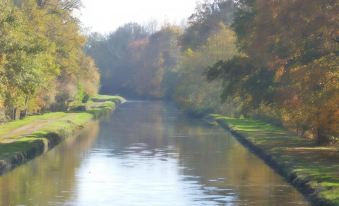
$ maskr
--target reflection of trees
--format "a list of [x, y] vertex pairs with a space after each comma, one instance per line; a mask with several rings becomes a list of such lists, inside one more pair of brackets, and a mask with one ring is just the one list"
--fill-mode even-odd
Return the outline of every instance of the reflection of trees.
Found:
[[163, 123], [164, 112], [164, 103], [158, 102], [134, 103], [131, 104], [127, 103], [124, 105], [113, 115], [112, 120], [103, 122], [100, 136], [102, 137], [98, 141], [98, 147], [103, 148], [112, 149], [114, 146], [115, 152], [119, 153], [134, 144], [139, 143], [143, 143], [147, 145], [147, 149], [152, 149], [161, 147], [167, 144], [167, 140], [164, 136], [164, 131], [165, 127]]
[[[248, 205], [280, 205], [289, 201], [296, 201], [301, 200], [301, 196], [291, 187], [286, 187], [286, 183], [261, 161], [233, 139], [226, 135], [224, 130], [204, 126], [198, 121], [179, 116], [173, 108], [164, 106], [162, 102], [125, 104], [117, 110], [110, 120], [102, 121], [99, 134], [99, 127], [97, 123], [88, 128], [80, 138], [71, 138], [59, 147], [29, 164], [17, 169], [12, 173], [0, 178], [0, 206], [14, 205], [22, 203], [29, 205], [48, 205], [48, 202], [58, 201], [58, 197], [61, 197], [60, 201], [73, 199], [68, 191], [74, 191], [76, 171], [79, 167], [83, 154], [90, 147], [112, 151], [114, 156], [122, 154], [138, 143], [144, 143], [139, 149], [132, 149], [132, 152], [138, 153], [144, 150], [153, 151], [155, 155], [159, 151], [165, 155], [169, 153], [167, 149], [171, 146], [170, 151], [178, 154], [169, 158], [178, 158], [180, 170], [186, 177], [196, 177], [198, 189], [189, 190], [188, 193], [201, 189], [211, 198], [233, 197], [229, 200], [248, 201]], [[218, 190], [208, 189], [213, 187], [230, 190]], [[170, 168], [167, 172], [177, 172], [170, 170], [176, 168]]]
[[[209, 187], [215, 187], [225, 189], [230, 189], [238, 196], [240, 200], [245, 200], [249, 201], [250, 205], [279, 205], [283, 202], [301, 201], [302, 197], [293, 187], [289, 186], [273, 171], [265, 164], [241, 145], [229, 135], [225, 135], [223, 130], [215, 128], [207, 128], [197, 124], [193, 124], [182, 122], [177, 122], [175, 132], [188, 136], [185, 138], [176, 138], [176, 146], [179, 152], [179, 160], [181, 165], [191, 170], [183, 170], [184, 175], [200, 177], [199, 181], [202, 186]], [[213, 194], [226, 195], [228, 191], [214, 191]], [[207, 193], [212, 191], [206, 191]]]
[[[183, 117], [178, 117], [173, 108], [169, 107], [164, 107], [164, 104], [159, 102], [146, 103], [136, 103], [124, 105], [113, 117], [113, 122], [104, 122], [101, 137], [99, 140], [100, 148], [105, 148], [110, 149], [114, 146], [114, 153], [119, 154], [136, 143], [143, 143], [147, 145], [146, 149], [141, 146], [140, 150], [162, 149], [170, 145], [175, 145], [175, 149], [179, 156], [180, 165], [190, 170], [183, 170], [184, 175], [199, 177], [199, 184], [208, 187], [215, 187], [225, 189], [232, 189], [236, 197], [241, 200], [247, 200], [251, 202], [251, 205], [278, 205], [287, 198], [289, 201], [302, 200], [298, 192], [291, 187], [286, 187], [286, 183], [266, 165], [235, 140], [226, 135], [224, 130], [203, 126], [201, 122]], [[225, 196], [227, 191], [213, 191], [213, 194]], [[219, 178], [225, 178], [224, 180], [214, 181], [209, 180], [216, 180]], [[134, 152], [138, 152], [137, 148]]]
[[[20, 204], [29, 205], [48, 205], [49, 202], [56, 202], [61, 201], [64, 199], [69, 199], [71, 194], [66, 191], [72, 191], [75, 184], [75, 173], [80, 164], [83, 153], [91, 147], [97, 136], [99, 128], [98, 122], [93, 122], [81, 132], [78, 138], [69, 138], [64, 143], [53, 150], [29, 163], [18, 168], [12, 172], [0, 178], [0, 206], [16, 205]], [[58, 197], [62, 197], [63, 198], [58, 200]]]

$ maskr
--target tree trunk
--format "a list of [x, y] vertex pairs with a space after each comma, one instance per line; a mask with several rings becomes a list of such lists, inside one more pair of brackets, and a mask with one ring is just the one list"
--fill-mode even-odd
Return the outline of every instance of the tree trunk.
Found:
[[29, 98], [27, 95], [25, 98], [25, 109], [21, 112], [20, 113], [20, 119], [21, 119], [27, 116], [28, 108], [28, 104]]
[[17, 114], [17, 108], [13, 108], [12, 119], [15, 120], [16, 120]]

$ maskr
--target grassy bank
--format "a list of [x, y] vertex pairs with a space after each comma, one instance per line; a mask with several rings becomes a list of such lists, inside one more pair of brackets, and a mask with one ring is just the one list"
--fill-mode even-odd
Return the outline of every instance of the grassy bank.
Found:
[[78, 105], [74, 105], [72, 110], [68, 112], [47, 113], [42, 115], [31, 116], [24, 119], [7, 123], [0, 126], [0, 175], [27, 161], [49, 150], [61, 142], [66, 138], [74, 135], [82, 128], [93, 119], [98, 118], [115, 110], [116, 105], [122, 103], [124, 99], [117, 96], [106, 96], [98, 95], [91, 99], [86, 104]]
[[309, 198], [312, 203], [319, 206], [332, 205], [339, 206], [339, 148], [334, 146], [322, 147], [316, 146], [315, 142], [295, 136], [282, 128], [277, 127], [260, 121], [245, 119], [240, 119], [230, 118], [218, 115], [211, 115], [220, 125], [232, 132], [237, 139], [263, 159]]

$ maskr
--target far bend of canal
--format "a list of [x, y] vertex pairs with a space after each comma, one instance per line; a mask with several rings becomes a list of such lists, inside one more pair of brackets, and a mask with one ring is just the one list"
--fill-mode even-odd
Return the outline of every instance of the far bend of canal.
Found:
[[0, 178], [0, 206], [62, 206], [192, 206], [211, 206], [215, 205], [240, 206], [244, 205], [255, 206], [280, 206], [309, 205], [300, 193], [286, 182], [263, 162], [241, 145], [221, 128], [208, 126], [201, 121], [188, 118], [173, 106], [162, 102], [129, 102], [123, 105], [109, 118], [92, 124], [77, 138], [71, 138], [53, 150], [4, 176]]

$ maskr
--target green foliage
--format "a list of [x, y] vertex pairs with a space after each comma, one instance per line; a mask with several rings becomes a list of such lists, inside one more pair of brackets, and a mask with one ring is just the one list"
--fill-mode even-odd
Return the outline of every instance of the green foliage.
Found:
[[[173, 100], [187, 111], [201, 115], [215, 110], [233, 116], [240, 116], [258, 118], [286, 127], [302, 136], [317, 139], [319, 143], [335, 143], [338, 136], [339, 102], [338, 31], [337, 25], [338, 19], [337, 11], [338, 2], [334, 0], [284, 1], [250, 0], [208, 0], [198, 4], [196, 10], [189, 19], [188, 27], [183, 30], [175, 26], [168, 25], [157, 31], [133, 23], [125, 25], [106, 37], [93, 34], [86, 48], [87, 53], [94, 57], [103, 75], [102, 84], [102, 92], [112, 94], [121, 93], [128, 97], [137, 98], [165, 98]], [[219, 100], [219, 95], [223, 101], [223, 105]]]
[[217, 63], [208, 69], [207, 75], [209, 82], [218, 79], [223, 80], [223, 89], [221, 97], [223, 101], [225, 101], [230, 98], [239, 97], [242, 101], [240, 112], [244, 114], [247, 114], [260, 106], [264, 104], [268, 105], [273, 104], [275, 84], [274, 79], [274, 72], [265, 68], [257, 69], [248, 57], [236, 56], [230, 60], [217, 62]]
[[181, 38], [181, 43], [184, 49], [189, 49], [187, 48], [196, 49], [200, 46], [206, 43], [207, 39], [219, 31], [220, 27], [219, 28], [220, 23], [225, 25], [229, 25], [232, 23], [235, 10], [236, 10], [234, 2], [231, 0], [205, 0], [204, 2], [198, 3], [195, 12], [188, 18], [189, 24], [188, 28], [185, 31]]
[[116, 96], [104, 95], [96, 95], [91, 98], [91, 101], [96, 102], [109, 102], [122, 103], [126, 102], [126, 99], [120, 96]]
[[338, 53], [339, 45], [335, 40], [337, 35], [336, 21], [337, 17], [336, 10], [338, 3], [332, 0], [320, 1], [312, 0], [307, 2], [297, 1], [284, 1], [276, 2], [260, 0], [243, 0], [237, 2], [238, 9], [235, 15], [235, 19], [232, 25], [238, 37], [238, 46], [244, 57], [235, 57], [227, 61], [219, 62], [209, 69], [208, 76], [210, 80], [218, 79], [223, 81], [223, 97], [240, 98], [243, 103], [243, 114], [254, 116], [260, 113], [280, 121], [286, 126], [297, 131], [301, 135], [316, 138], [319, 143], [330, 143], [338, 134], [338, 127], [339, 109], [337, 105], [339, 98], [339, 89], [338, 85], [339, 79]]
[[48, 3], [40, 3], [34, 0], [16, 1], [14, 5], [9, 1], [1, 1], [0, 4], [0, 76], [0, 111], [5, 111], [10, 118], [15, 119], [19, 116], [25, 116], [26, 114], [48, 109], [53, 104], [67, 106], [66, 101], [76, 100], [82, 96], [86, 95], [95, 95], [99, 86], [99, 74], [93, 62], [90, 58], [85, 56], [82, 50], [85, 39], [79, 33], [79, 27], [76, 19], [71, 16], [72, 9], [78, 7], [76, 1], [65, 1], [49, 0]]
[[204, 115], [210, 112], [215, 111], [227, 110], [228, 114], [234, 113], [236, 109], [229, 109], [229, 106], [236, 102], [235, 101], [231, 102], [227, 105], [222, 105], [219, 97], [222, 87], [221, 82], [208, 83], [204, 75], [208, 67], [216, 61], [231, 59], [236, 53], [235, 42], [236, 41], [234, 32], [228, 27], [222, 24], [219, 24], [219, 32], [209, 37], [206, 43], [197, 50], [187, 49], [182, 56], [180, 64], [176, 68], [175, 70], [178, 75], [178, 80], [173, 98], [175, 101], [187, 111], [192, 114], [200, 115]]
[[[227, 25], [231, 24], [235, 7], [232, 1], [207, 1], [199, 6], [191, 18], [189, 27], [182, 35], [182, 29], [176, 26], [166, 25], [156, 32], [150, 33], [147, 27], [131, 23], [121, 27], [106, 37], [95, 34], [91, 36], [86, 48], [87, 53], [95, 59], [102, 74], [102, 93], [114, 94], [118, 93], [131, 98], [164, 98], [173, 100], [188, 111], [201, 115], [213, 111], [227, 111], [231, 114], [238, 112], [237, 100], [229, 100], [228, 105], [222, 105], [219, 96], [222, 88], [220, 83], [208, 83], [204, 75], [207, 67], [220, 60], [227, 60], [237, 53], [235, 45], [236, 39], [234, 32]], [[191, 49], [189, 42], [179, 41], [187, 37], [195, 43]], [[189, 37], [193, 32], [197, 34], [196, 38]], [[203, 35], [206, 29], [209, 30]]]

